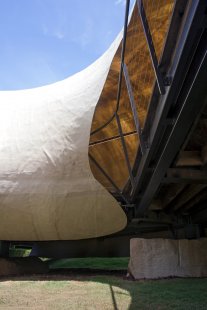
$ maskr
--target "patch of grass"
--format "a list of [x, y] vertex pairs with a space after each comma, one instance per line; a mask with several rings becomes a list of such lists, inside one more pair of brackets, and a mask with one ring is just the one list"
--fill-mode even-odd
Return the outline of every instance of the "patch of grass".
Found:
[[[65, 309], [96, 309], [100, 310], [104, 309], [135, 310], [139, 309], [164, 310], [174, 309], [187, 310], [202, 310], [207, 309], [207, 279], [174, 279], [150, 281], [129, 281], [119, 277], [105, 276], [77, 276], [67, 278], [59, 276], [45, 279], [40, 277], [33, 277], [18, 279], [0, 281], [0, 309], [50, 309], [54, 310]], [[18, 285], [23, 282], [25, 286]]]
[[26, 257], [30, 255], [31, 249], [24, 249], [20, 248], [10, 247], [9, 252], [9, 256], [12, 257]]
[[[130, 292], [132, 300], [130, 309], [186, 309], [203, 309], [207, 309], [207, 279], [168, 279], [166, 280], [142, 281], [130, 282], [132, 281], [123, 281], [121, 287]], [[119, 279], [113, 278], [111, 285], [115, 286], [120, 285]], [[100, 277], [95, 280], [105, 281], [104, 277]]]
[[[108, 276], [94, 276], [82, 275], [75, 273], [69, 276], [53, 275], [47, 275], [46, 278], [39, 276], [34, 277], [30, 276], [21, 279], [13, 278], [9, 281], [3, 279], [0, 283], [0, 309], [21, 309], [25, 308], [34, 309], [53, 309], [57, 310], [61, 309], [119, 309], [138, 310], [136, 309], [167, 310], [173, 309], [182, 310], [203, 310], [207, 309], [207, 279], [170, 279], [149, 281], [129, 281], [120, 277]], [[129, 258], [83, 258], [79, 259], [70, 259], [48, 260], [49, 267], [52, 269], [65, 268], [89, 268], [111, 270], [127, 269]]]
[[76, 259], [78, 258], [72, 259], [66, 259], [52, 260], [48, 261], [49, 267], [50, 269], [67, 268], [87, 268], [94, 269], [115, 270], [126, 270], [128, 265], [129, 260], [130, 259], [126, 257], [124, 258], [82, 258]]

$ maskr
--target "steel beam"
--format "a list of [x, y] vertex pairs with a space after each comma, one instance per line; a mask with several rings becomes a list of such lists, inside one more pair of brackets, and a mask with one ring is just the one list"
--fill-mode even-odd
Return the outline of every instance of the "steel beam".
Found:
[[[135, 184], [135, 189], [130, 192], [132, 201], [136, 201], [138, 195], [142, 187], [143, 180], [151, 160], [163, 134], [163, 124], [164, 124], [171, 106], [176, 102], [179, 93], [182, 86], [182, 82], [190, 65], [191, 60], [193, 57], [193, 52], [195, 48], [195, 44], [199, 42], [200, 36], [198, 32], [205, 16], [204, 14], [206, 6], [205, 2], [197, 0], [195, 0], [189, 4], [190, 6], [187, 17], [183, 26], [182, 32], [176, 48], [175, 54], [168, 74], [173, 77], [171, 86], [167, 88], [166, 94], [160, 99], [156, 97], [157, 101], [157, 107], [153, 114], [153, 119], [149, 114], [146, 119], [147, 137], [150, 146], [142, 157], [137, 157], [138, 165], [136, 169]], [[177, 4], [182, 3], [178, 1]], [[145, 126], [144, 128], [144, 134], [145, 132]]]
[[127, 167], [129, 175], [132, 188], [134, 188], [134, 183], [135, 185], [134, 178], [132, 172], [131, 164], [130, 163], [127, 149], [125, 140], [123, 134], [122, 128], [119, 116], [117, 113], [115, 114], [118, 127], [119, 134], [121, 139], [122, 146], [124, 154]]
[[183, 168], [171, 168], [167, 170], [167, 173], [163, 180], [163, 183], [181, 183], [192, 184], [190, 183], [197, 184], [207, 184], [207, 170], [186, 169]]
[[186, 150], [182, 151], [179, 154], [175, 164], [176, 167], [201, 167], [203, 164], [201, 153], [200, 151], [184, 151]]
[[165, 90], [164, 80], [158, 66], [158, 62], [154, 46], [147, 19], [142, 0], [137, 0], [137, 3], [140, 16], [144, 31], [151, 58], [153, 66], [154, 71], [156, 76], [157, 82], [159, 89], [161, 95], [164, 95], [166, 91]]
[[136, 103], [135, 102], [134, 97], [130, 80], [126, 64], [124, 62], [122, 66], [124, 75], [127, 88], [129, 98], [133, 115], [135, 125], [137, 133], [139, 137], [140, 145], [142, 153], [143, 154], [145, 153], [146, 149], [146, 144], [143, 137], [139, 119], [136, 107]]
[[207, 51], [205, 51], [203, 58], [195, 76], [193, 81], [178, 117], [170, 135], [162, 153], [154, 171], [141, 200], [139, 203], [138, 214], [142, 214], [146, 212], [149, 206], [151, 201], [157, 190], [168, 168], [175, 157], [178, 151], [181, 147], [192, 125], [196, 115], [200, 112], [207, 103], [206, 85], [204, 81], [207, 81]]
[[[115, 135], [117, 136], [112, 136], [112, 137], [99, 140], [92, 142], [89, 143], [89, 147], [93, 147], [92, 146], [100, 144], [109, 142], [115, 140], [120, 139], [120, 135]], [[123, 136], [126, 137], [130, 136], [137, 135], [137, 133], [135, 129], [134, 131], [130, 131], [130, 132], [123, 133]]]

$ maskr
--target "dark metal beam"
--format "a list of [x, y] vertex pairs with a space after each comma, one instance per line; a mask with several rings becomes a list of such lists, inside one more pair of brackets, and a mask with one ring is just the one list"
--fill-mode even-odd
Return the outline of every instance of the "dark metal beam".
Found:
[[158, 62], [154, 46], [147, 19], [142, 0], [137, 0], [137, 3], [140, 16], [144, 31], [151, 58], [153, 66], [154, 71], [156, 76], [157, 82], [159, 88], [160, 94], [164, 95], [166, 91], [165, 90], [164, 80], [158, 66]]
[[[204, 14], [206, 6], [205, 3], [198, 0], [195, 0], [189, 4], [190, 6], [187, 17], [183, 26], [179, 41], [177, 43], [175, 52], [171, 63], [171, 67], [168, 73], [173, 79], [170, 87], [167, 87], [166, 94], [159, 99], [157, 95], [155, 103], [152, 96], [153, 107], [156, 105], [156, 109], [154, 110], [151, 103], [149, 109], [153, 111], [153, 119], [152, 117], [152, 113], [148, 113], [144, 129], [144, 133], [147, 137], [150, 148], [147, 149], [145, 154], [140, 159], [139, 152], [136, 161], [139, 164], [136, 168], [135, 185], [135, 189], [131, 191], [131, 197], [132, 201], [136, 201], [138, 195], [142, 187], [143, 180], [147, 170], [149, 168], [150, 162], [163, 134], [163, 124], [164, 124], [171, 106], [176, 102], [178, 96], [184, 79], [186, 75], [192, 59], [194, 55], [194, 50], [200, 39], [200, 33], [198, 33], [198, 28], [199, 30], [205, 16]], [[176, 12], [179, 12], [179, 4], [183, 4], [181, 0], [176, 2], [177, 7]]]
[[194, 210], [198, 211], [198, 205], [202, 204], [203, 202], [207, 200], [207, 188], [205, 188], [202, 190], [191, 199], [186, 205], [182, 207], [182, 212], [186, 213], [190, 213], [190, 214], [194, 212]]
[[192, 84], [189, 90], [186, 98], [177, 119], [162, 153], [155, 169], [145, 191], [141, 200], [138, 207], [138, 214], [142, 214], [146, 212], [149, 206], [151, 201], [157, 190], [165, 174], [171, 163], [175, 157], [178, 151], [181, 147], [194, 121], [195, 117], [203, 108], [207, 102], [206, 83], [203, 81], [207, 81], [207, 51], [205, 51], [203, 58], [195, 76]]
[[[90, 142], [89, 147], [93, 147], [92, 146], [100, 144], [109, 142], [115, 140], [122, 138], [119, 136], [121, 135], [115, 135], [117, 136], [112, 136], [112, 137], [99, 140], [92, 142]], [[135, 135], [137, 135], [137, 132], [135, 131], [132, 131], [124, 133], [123, 134], [124, 137]]]
[[181, 151], [179, 154], [175, 164], [176, 167], [194, 167], [198, 166], [198, 167], [202, 166], [203, 162], [202, 161], [201, 152], [197, 151]]
[[149, 218], [133, 218], [132, 221], [132, 223], [137, 223], [135, 224], [144, 223], [152, 224], [165, 225], [172, 225], [173, 223], [173, 222], [169, 220], [170, 221], [164, 220], [155, 219]]
[[119, 134], [121, 139], [122, 146], [124, 154], [127, 167], [129, 175], [132, 188], [134, 188], [134, 183], [135, 185], [134, 178], [132, 172], [132, 170], [129, 158], [126, 144], [123, 134], [122, 128], [119, 116], [117, 113], [115, 115], [118, 127]]
[[143, 154], [145, 153], [146, 149], [146, 144], [143, 137], [139, 119], [137, 111], [135, 102], [134, 97], [130, 80], [126, 64], [124, 62], [123, 64], [123, 70], [126, 84], [129, 98], [133, 115], [135, 125], [137, 133], [139, 137], [140, 145], [142, 153]]
[[165, 207], [165, 210], [168, 214], [177, 212], [176, 213], [178, 214], [180, 212], [185, 214], [186, 206], [191, 204], [192, 201], [194, 201], [195, 197], [199, 195], [204, 190], [206, 190], [207, 186], [206, 184], [189, 184], [191, 185], [187, 185], [183, 190], [170, 204]]
[[207, 184], [207, 170], [186, 169], [183, 168], [171, 168], [167, 170], [167, 173], [163, 180], [163, 183], [181, 183], [192, 184], [190, 183], [199, 184]]

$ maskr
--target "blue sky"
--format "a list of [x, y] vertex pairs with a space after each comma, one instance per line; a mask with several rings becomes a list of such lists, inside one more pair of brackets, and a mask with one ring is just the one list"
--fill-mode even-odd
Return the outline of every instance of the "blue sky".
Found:
[[0, 0], [0, 90], [9, 90], [30, 88], [48, 84], [65, 78], [83, 69], [95, 60], [107, 49], [122, 27], [124, 22], [125, 0]]

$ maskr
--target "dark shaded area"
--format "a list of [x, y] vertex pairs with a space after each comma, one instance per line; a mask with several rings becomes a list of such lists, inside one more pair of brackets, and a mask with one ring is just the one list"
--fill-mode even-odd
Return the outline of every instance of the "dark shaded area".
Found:
[[16, 275], [37, 274], [47, 273], [49, 270], [48, 264], [45, 263], [40, 259], [36, 257], [22, 257], [20, 258], [0, 258], [0, 276]]

